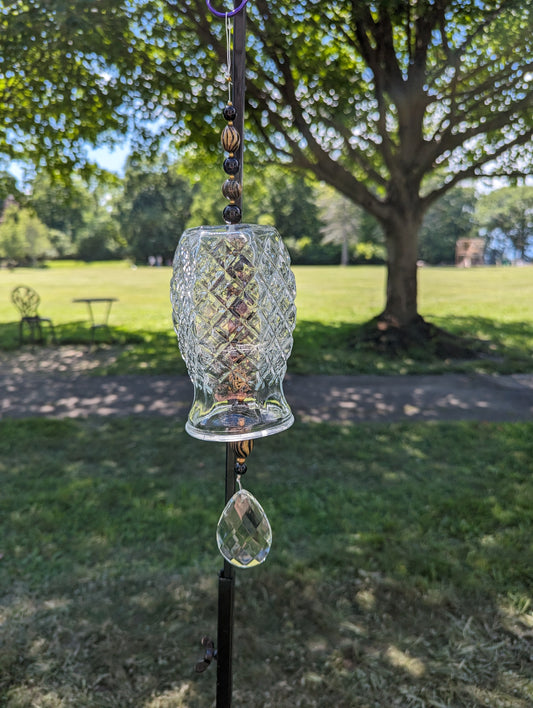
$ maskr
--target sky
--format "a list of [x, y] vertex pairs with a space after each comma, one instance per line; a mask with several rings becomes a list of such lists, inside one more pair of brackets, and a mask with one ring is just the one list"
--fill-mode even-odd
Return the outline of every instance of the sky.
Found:
[[[117, 174], [122, 177], [125, 171], [125, 164], [130, 152], [130, 146], [127, 142], [126, 145], [116, 146], [112, 148], [104, 147], [87, 149], [87, 155], [89, 160], [94, 162], [101, 168]], [[12, 162], [9, 166], [8, 171], [14, 175], [19, 182], [23, 182], [24, 178], [24, 170], [21, 162]]]
[[118, 146], [111, 149], [106, 147], [102, 147], [95, 149], [89, 149], [88, 154], [89, 160], [97, 163], [102, 168], [120, 175], [123, 176], [124, 174], [125, 163], [130, 151], [130, 146], [127, 144], [123, 146]]

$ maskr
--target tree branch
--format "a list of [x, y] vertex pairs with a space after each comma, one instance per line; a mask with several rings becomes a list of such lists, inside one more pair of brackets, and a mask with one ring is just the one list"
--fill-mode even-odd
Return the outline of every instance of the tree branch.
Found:
[[[454, 173], [452, 178], [438, 188], [429, 193], [421, 199], [421, 205], [424, 210], [441, 197], [453, 187], [466, 179], [484, 177], [478, 171], [487, 164], [487, 159], [485, 155], [484, 157], [474, 162], [464, 169]], [[533, 128], [508, 143], [501, 145], [490, 157], [490, 162], [496, 159], [513, 148], [521, 146], [530, 142], [533, 136]], [[517, 173], [513, 169], [513, 171], [500, 173], [500, 176], [510, 176]], [[525, 172], [521, 171], [517, 174], [523, 176]]]

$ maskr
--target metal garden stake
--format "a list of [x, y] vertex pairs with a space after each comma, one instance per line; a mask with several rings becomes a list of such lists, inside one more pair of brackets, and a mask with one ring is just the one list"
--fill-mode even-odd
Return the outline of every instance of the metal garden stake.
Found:
[[225, 560], [218, 582], [218, 629], [216, 649], [212, 639], [204, 637], [205, 658], [196, 666], [202, 672], [213, 659], [217, 660], [217, 708], [230, 708], [232, 698], [232, 662], [235, 568], [251, 568], [265, 561], [271, 548], [272, 534], [269, 521], [261, 505], [252, 494], [241, 486], [241, 477], [246, 471], [246, 461], [255, 439], [283, 431], [293, 423], [293, 417], [284, 395], [282, 383], [291, 349], [296, 313], [294, 302], [295, 284], [287, 251], [279, 234], [274, 227], [242, 223], [242, 164], [244, 125], [246, 0], [236, 2], [233, 12], [220, 13], [207, 1], [208, 8], [216, 15], [224, 18], [226, 31], [228, 100], [222, 112], [226, 123], [221, 136], [222, 147], [227, 154], [223, 163], [226, 179], [222, 186], [222, 195], [229, 201], [223, 211], [224, 225], [192, 227], [183, 233], [174, 257], [171, 293], [173, 320], [181, 351], [194, 387], [194, 398], [186, 425], [187, 432], [195, 438], [226, 442], [225, 506], [217, 526], [217, 544]]

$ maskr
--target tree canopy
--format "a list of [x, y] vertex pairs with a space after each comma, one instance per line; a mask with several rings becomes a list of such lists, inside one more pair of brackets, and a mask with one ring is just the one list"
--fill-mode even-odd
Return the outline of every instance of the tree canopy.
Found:
[[135, 85], [143, 79], [140, 64], [142, 45], [135, 22], [136, 15], [132, 4], [121, 0], [6, 0], [0, 6], [0, 154], [3, 160], [20, 159], [67, 174], [73, 167], [85, 164], [87, 142], [96, 144], [131, 129], [142, 134], [146, 116], [139, 106], [135, 106], [136, 94]]
[[[531, 170], [533, 71], [533, 23], [531, 3], [523, 1], [436, 0], [355, 2], [342, 0], [326, 4], [313, 1], [284, 5], [264, 0], [248, 3], [248, 61], [249, 151], [272, 161], [286, 161], [315, 175], [370, 212], [381, 224], [387, 240], [389, 274], [386, 306], [382, 318], [392, 325], [406, 325], [418, 321], [416, 279], [417, 237], [425, 211], [460, 181], [486, 175], [516, 175]], [[205, 129], [217, 120], [213, 108], [206, 117], [205, 101], [219, 94], [210, 61], [224, 62], [221, 24], [206, 13], [202, 2], [191, 0], [177, 12], [184, 36], [197, 37], [196, 51], [186, 59], [199, 69], [190, 77], [186, 100], [192, 103], [183, 138], [207, 139]]]
[[[401, 328], [418, 323], [416, 269], [419, 230], [426, 210], [460, 181], [485, 175], [521, 176], [532, 169], [533, 93], [533, 9], [529, 0], [343, 0], [278, 3], [271, 0], [251, 0], [247, 7], [247, 159], [290, 164], [327, 183], [374, 216], [383, 228], [388, 255], [387, 301], [380, 320], [388, 326]], [[78, 160], [81, 139], [98, 140], [110, 130], [134, 130], [142, 143], [154, 132], [179, 146], [197, 144], [216, 151], [225, 91], [222, 68], [226, 55], [223, 21], [210, 14], [203, 0], [72, 0], [47, 4], [33, 0], [12, 0], [0, 10], [2, 71], [0, 150], [11, 156], [24, 152], [49, 163], [58, 155], [68, 162]]]

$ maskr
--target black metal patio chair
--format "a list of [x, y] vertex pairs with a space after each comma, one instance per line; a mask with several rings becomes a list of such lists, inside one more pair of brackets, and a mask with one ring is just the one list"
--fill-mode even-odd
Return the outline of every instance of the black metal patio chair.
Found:
[[24, 328], [28, 329], [31, 343], [41, 342], [45, 341], [42, 325], [44, 323], [48, 326], [51, 333], [53, 342], [57, 344], [54, 326], [50, 318], [41, 317], [38, 313], [38, 309], [40, 302], [40, 295], [32, 288], [24, 285], [20, 285], [13, 290], [11, 294], [11, 300], [20, 312], [21, 318], [19, 325], [19, 340], [21, 345], [24, 340]]

